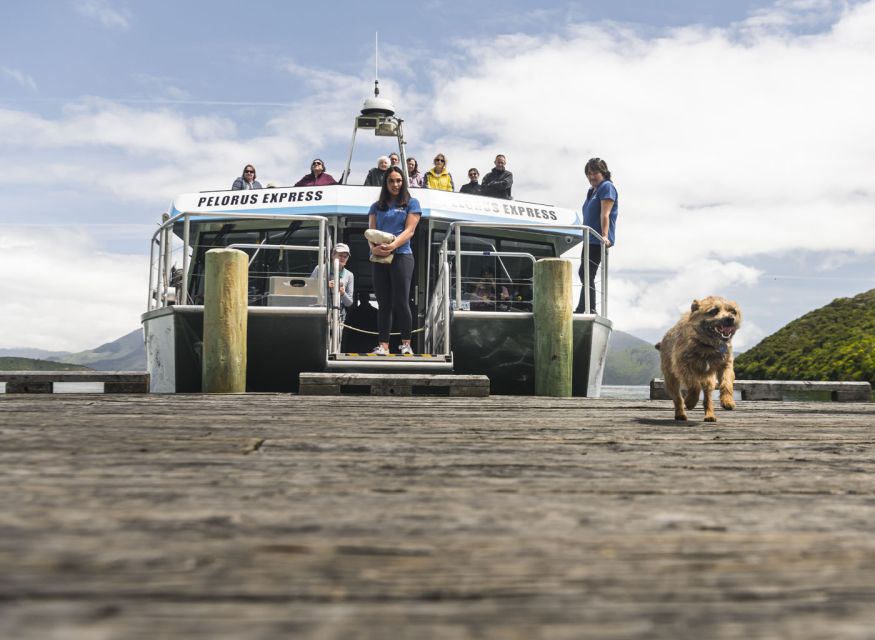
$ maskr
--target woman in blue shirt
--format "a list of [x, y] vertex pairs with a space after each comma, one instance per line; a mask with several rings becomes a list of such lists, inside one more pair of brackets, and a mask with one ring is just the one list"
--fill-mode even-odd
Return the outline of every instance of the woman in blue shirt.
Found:
[[404, 178], [401, 168], [392, 165], [387, 171], [384, 178], [379, 200], [371, 206], [368, 216], [370, 229], [377, 229], [394, 235], [395, 239], [389, 243], [378, 244], [369, 242], [372, 255], [379, 257], [394, 255], [391, 263], [372, 262], [375, 295], [379, 304], [378, 321], [379, 344], [372, 352], [379, 355], [389, 355], [389, 339], [393, 318], [397, 322], [401, 337], [400, 354], [412, 355], [411, 339], [412, 329], [412, 317], [409, 301], [409, 293], [415, 263], [410, 243], [421, 215], [421, 208], [417, 199], [411, 197], [404, 183]]
[[[591, 186], [582, 208], [583, 212], [584, 224], [595, 230], [603, 239], [590, 235], [588, 247], [584, 245], [579, 273], [582, 286], [579, 301], [574, 313], [596, 313], [596, 299], [595, 276], [601, 261], [601, 245], [603, 241], [606, 248], [614, 246], [616, 222], [618, 211], [618, 194], [611, 180], [611, 174], [605, 161], [599, 158], [591, 158], [585, 166], [585, 174]], [[588, 259], [589, 264], [588, 283], [590, 298], [590, 307], [587, 311], [585, 300], [587, 249], [589, 254]]]

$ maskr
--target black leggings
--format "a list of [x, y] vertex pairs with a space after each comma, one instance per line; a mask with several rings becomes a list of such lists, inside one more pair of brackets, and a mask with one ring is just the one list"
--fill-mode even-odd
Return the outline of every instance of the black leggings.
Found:
[[595, 279], [597, 271], [601, 261], [601, 245], [597, 244], [589, 244], [589, 280], [588, 284], [590, 293], [590, 309], [586, 311], [585, 300], [585, 288], [584, 278], [586, 277], [585, 268], [585, 250], [581, 253], [581, 265], [579, 269], [579, 276], [582, 286], [580, 292], [580, 298], [575, 313], [596, 313], [596, 300]]
[[379, 305], [378, 316], [378, 330], [380, 342], [389, 342], [390, 333], [393, 319], [397, 322], [402, 340], [410, 340], [412, 332], [412, 317], [409, 301], [409, 294], [415, 263], [413, 254], [395, 254], [392, 263], [388, 264], [378, 263], [372, 263], [372, 270], [374, 290]]

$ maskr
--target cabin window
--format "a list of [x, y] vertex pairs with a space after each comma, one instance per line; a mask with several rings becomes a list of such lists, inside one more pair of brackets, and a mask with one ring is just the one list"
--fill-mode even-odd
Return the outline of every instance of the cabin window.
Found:
[[[532, 294], [533, 262], [529, 255], [536, 259], [555, 256], [554, 245], [548, 242], [541, 243], [474, 233], [462, 233], [462, 251], [478, 252], [473, 255], [461, 256], [462, 276], [461, 283], [463, 308], [478, 311], [532, 311]], [[434, 231], [432, 238], [432, 258], [430, 268], [430, 282], [436, 282], [439, 266], [438, 254], [445, 235], [445, 231]], [[455, 255], [451, 252], [449, 256], [451, 279], [451, 296], [455, 298], [456, 284]], [[526, 255], [505, 255], [514, 253]]]

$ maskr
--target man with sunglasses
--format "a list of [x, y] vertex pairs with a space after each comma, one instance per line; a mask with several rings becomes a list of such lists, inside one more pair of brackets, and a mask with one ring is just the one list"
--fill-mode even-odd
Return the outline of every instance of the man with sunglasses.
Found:
[[510, 171], [506, 170], [506, 158], [502, 153], [495, 157], [494, 167], [489, 173], [484, 176], [481, 187], [481, 194], [490, 197], [506, 199], [512, 199], [511, 192], [513, 181], [513, 175]]
[[479, 195], [481, 194], [481, 186], [478, 181], [479, 177], [479, 172], [475, 167], [468, 170], [468, 176], [471, 181], [460, 188], [460, 193], [463, 193]]

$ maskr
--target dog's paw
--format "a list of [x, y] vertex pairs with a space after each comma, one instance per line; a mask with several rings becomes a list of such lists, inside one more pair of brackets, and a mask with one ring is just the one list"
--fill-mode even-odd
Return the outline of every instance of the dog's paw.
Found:
[[728, 410], [733, 410], [737, 407], [734, 401], [731, 397], [727, 399], [721, 398], [721, 405], [723, 409]]
[[717, 418], [716, 416], [712, 414], [713, 415], [707, 415], [704, 417], [704, 421], [707, 422], [717, 422]]
[[685, 413], [676, 413], [674, 417], [675, 421], [687, 421], [687, 417]]

